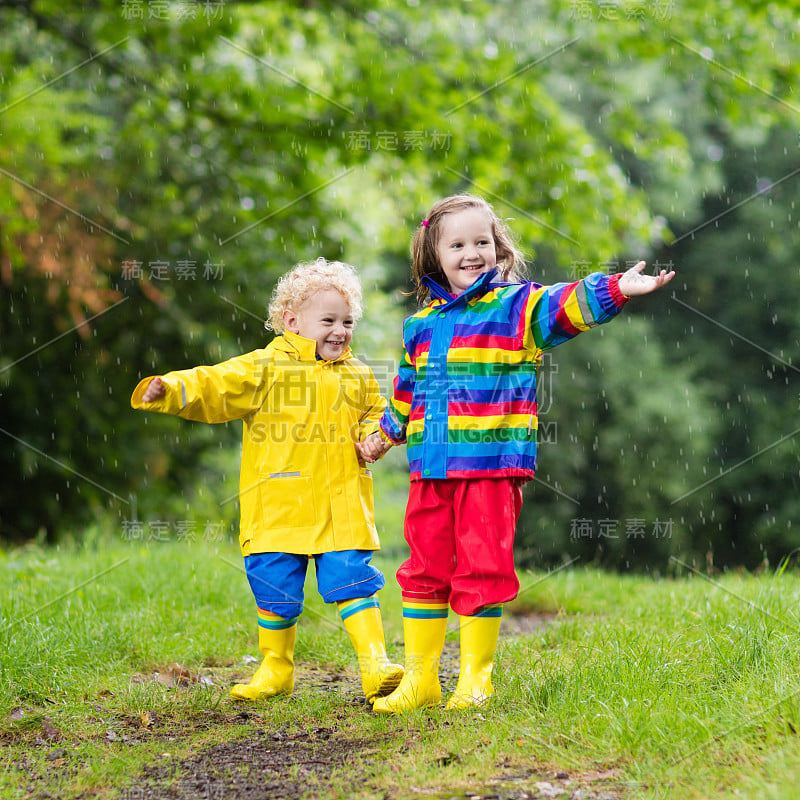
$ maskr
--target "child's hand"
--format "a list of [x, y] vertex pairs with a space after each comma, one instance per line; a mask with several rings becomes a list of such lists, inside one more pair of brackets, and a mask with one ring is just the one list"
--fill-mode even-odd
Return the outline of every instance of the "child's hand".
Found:
[[142, 401], [146, 403], [153, 402], [164, 397], [166, 393], [166, 389], [160, 377], [155, 377], [148, 385], [142, 397]]
[[363, 442], [357, 442], [356, 447], [360, 457], [364, 461], [368, 463], [373, 463], [384, 455], [393, 445], [383, 440], [379, 433], [375, 432], [367, 437]]
[[629, 269], [620, 277], [618, 285], [621, 292], [628, 297], [647, 294], [657, 290], [671, 281], [675, 274], [674, 269], [668, 273], [662, 269], [659, 275], [655, 276], [641, 274], [647, 264], [641, 260], [633, 267]]

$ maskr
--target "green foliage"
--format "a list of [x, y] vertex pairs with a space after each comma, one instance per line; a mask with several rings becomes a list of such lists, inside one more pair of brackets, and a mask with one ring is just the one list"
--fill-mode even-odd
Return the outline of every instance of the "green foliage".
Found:
[[[716, 481], [700, 493], [720, 532], [711, 542], [719, 563], [753, 563], [793, 551], [798, 545], [796, 526], [798, 475], [797, 462], [796, 389], [798, 345], [796, 304], [787, 301], [800, 291], [795, 257], [790, 244], [797, 231], [796, 207], [800, 199], [800, 184], [795, 176], [797, 131], [789, 125], [775, 128], [756, 159], [749, 148], [740, 148], [732, 141], [723, 142], [729, 154], [724, 162], [726, 194], [707, 200], [708, 217], [723, 215], [718, 221], [681, 242], [669, 252], [683, 274], [680, 298], [664, 319], [664, 336], [676, 342], [673, 359], [689, 366], [693, 382], [719, 409], [717, 442], [709, 461], [709, 478]], [[743, 204], [734, 213], [727, 213], [738, 202]]]
[[[550, 563], [568, 557], [664, 570], [669, 553], [746, 565], [779, 558], [797, 545], [794, 438], [759, 453], [792, 432], [793, 312], [784, 304], [796, 279], [790, 244], [796, 228], [794, 178], [749, 203], [761, 177], [777, 181], [796, 168], [797, 19], [791, 4], [554, 3], [549, 0], [426, 4], [297, 2], [196, 4], [196, 13], [152, 13], [154, 4], [93, 3], [91, 9], [45, 0], [0, 4], [0, 185], [0, 438], [0, 536], [6, 539], [54, 538], [89, 519], [124, 527], [140, 519], [233, 525], [238, 426], [211, 428], [132, 413], [127, 400], [139, 377], [225, 358], [266, 343], [262, 322], [274, 281], [294, 263], [321, 255], [349, 260], [362, 270], [368, 309], [354, 342], [388, 388], [407, 299], [409, 235], [434, 199], [464, 189], [485, 195], [507, 219], [530, 260], [529, 276], [544, 283], [578, 277], [590, 269], [613, 271], [641, 257], [677, 266], [679, 278], [663, 296], [635, 302], [621, 319], [555, 351], [552, 408], [543, 421], [557, 423], [557, 440], [542, 443], [539, 481], [529, 488], [518, 539], [522, 559]], [[617, 522], [619, 539], [597, 539], [599, 520]], [[578, 519], [595, 521], [595, 538], [572, 536]], [[626, 536], [628, 520], [646, 521], [646, 538]], [[652, 535], [655, 523], [670, 524], [671, 537]]]
[[707, 479], [704, 467], [712, 451], [716, 434], [713, 407], [693, 385], [685, 365], [668, 364], [660, 345], [663, 337], [655, 335], [648, 321], [634, 311], [553, 351], [548, 357], [542, 385], [538, 479], [529, 488], [518, 531], [518, 543], [526, 562], [557, 562], [562, 555], [627, 568], [638, 564], [662, 571], [670, 555], [691, 553], [701, 507], [698, 497], [688, 498], [678, 510], [672, 502]]

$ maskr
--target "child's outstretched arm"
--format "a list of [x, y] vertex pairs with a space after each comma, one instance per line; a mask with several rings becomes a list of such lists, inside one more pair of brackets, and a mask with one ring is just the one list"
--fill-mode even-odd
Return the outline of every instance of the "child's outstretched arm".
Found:
[[641, 260], [633, 267], [627, 270], [619, 279], [618, 288], [627, 297], [647, 294], [657, 290], [671, 281], [675, 274], [674, 269], [668, 273], [663, 268], [657, 276], [641, 274], [647, 263]]
[[185, 419], [214, 423], [221, 423], [241, 418], [260, 406], [272, 385], [269, 381], [264, 351], [258, 350], [212, 366], [201, 366], [186, 370], [174, 371], [157, 376], [143, 378], [137, 385], [131, 398], [132, 408], [162, 413], [178, 415]]

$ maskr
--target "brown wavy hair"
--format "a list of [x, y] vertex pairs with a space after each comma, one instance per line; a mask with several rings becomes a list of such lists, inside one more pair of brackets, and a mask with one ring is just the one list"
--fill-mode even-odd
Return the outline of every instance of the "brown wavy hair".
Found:
[[448, 283], [438, 259], [436, 251], [441, 232], [442, 221], [445, 215], [462, 211], [471, 208], [477, 208], [486, 212], [490, 219], [496, 252], [498, 270], [501, 280], [508, 282], [516, 282], [522, 279], [525, 265], [524, 256], [515, 244], [509, 229], [505, 222], [499, 218], [490, 204], [481, 197], [468, 194], [460, 194], [447, 197], [435, 203], [429, 211], [424, 224], [420, 224], [414, 234], [411, 247], [412, 265], [412, 279], [416, 298], [419, 305], [423, 305], [431, 293], [421, 280], [426, 275], [446, 287]]

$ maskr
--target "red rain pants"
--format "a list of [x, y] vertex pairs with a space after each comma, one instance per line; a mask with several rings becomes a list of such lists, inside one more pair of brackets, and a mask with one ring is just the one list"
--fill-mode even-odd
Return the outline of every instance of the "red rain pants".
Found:
[[522, 479], [512, 478], [426, 479], [411, 482], [404, 526], [405, 537], [410, 547], [410, 558], [398, 569], [397, 576], [404, 599], [414, 602], [426, 601], [449, 602], [454, 612], [460, 615], [473, 615], [487, 605], [503, 603], [516, 597], [519, 587], [513, 560], [513, 539], [522, 503]]

